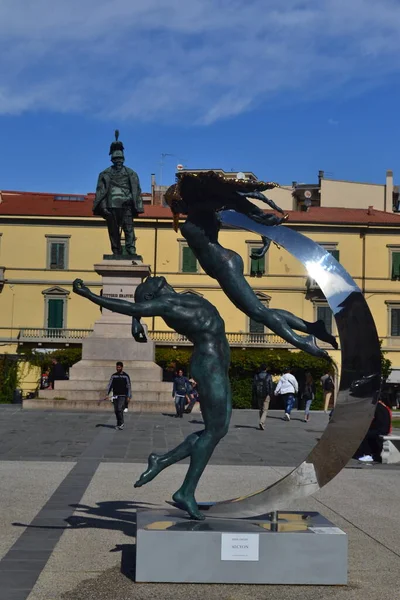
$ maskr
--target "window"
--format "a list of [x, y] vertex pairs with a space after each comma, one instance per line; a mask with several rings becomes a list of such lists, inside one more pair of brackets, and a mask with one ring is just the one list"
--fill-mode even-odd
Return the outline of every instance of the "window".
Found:
[[390, 307], [390, 336], [393, 337], [399, 337], [400, 335], [400, 307]]
[[330, 254], [339, 262], [340, 260], [340, 253], [337, 247], [337, 243], [320, 243], [319, 245], [323, 248]]
[[181, 272], [186, 273], [198, 273], [198, 263], [196, 258], [193, 252], [190, 247], [184, 244], [181, 244]]
[[59, 237], [47, 235], [47, 269], [56, 270], [64, 270], [68, 269], [68, 264], [69, 236], [65, 236]]
[[254, 250], [260, 249], [264, 246], [258, 242], [250, 240], [246, 240], [248, 256], [249, 256], [248, 271], [249, 275], [253, 277], [262, 277], [267, 271], [267, 262], [268, 252], [261, 258], [251, 258], [251, 255]]
[[[257, 334], [262, 335], [266, 332], [266, 328], [264, 324], [249, 318], [248, 325], [248, 330], [250, 334]], [[256, 295], [259, 301], [267, 308], [268, 308], [270, 300], [270, 296], [260, 292], [256, 292]]]
[[316, 317], [318, 321], [319, 320], [323, 321], [325, 326], [326, 331], [330, 334], [332, 334], [332, 316], [333, 314], [331, 308], [327, 305], [319, 304], [321, 305], [317, 305]]
[[400, 251], [391, 251], [391, 280], [395, 281], [396, 280], [400, 280]]
[[250, 276], [254, 276], [261, 277], [265, 272], [265, 255], [264, 257], [256, 259], [250, 258], [251, 263], [250, 266]]
[[66, 316], [67, 302], [69, 291], [56, 286], [43, 291], [45, 302], [45, 328], [56, 330], [66, 328]]
[[64, 299], [52, 298], [48, 300], [48, 309], [47, 328], [63, 328], [64, 324]]

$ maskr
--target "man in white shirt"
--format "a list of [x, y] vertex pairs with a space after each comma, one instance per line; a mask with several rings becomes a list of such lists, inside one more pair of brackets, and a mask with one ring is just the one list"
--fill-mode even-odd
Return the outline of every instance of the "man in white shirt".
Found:
[[282, 396], [285, 404], [285, 420], [290, 422], [290, 417], [291, 411], [295, 403], [295, 396], [298, 392], [298, 383], [295, 377], [291, 373], [290, 367], [284, 370], [284, 373], [279, 380], [275, 390], [275, 395], [279, 395]]

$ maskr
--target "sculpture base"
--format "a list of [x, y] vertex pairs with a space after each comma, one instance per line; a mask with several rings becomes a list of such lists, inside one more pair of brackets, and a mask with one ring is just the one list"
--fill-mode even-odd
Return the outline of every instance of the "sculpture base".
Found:
[[159, 510], [142, 510], [137, 513], [136, 582], [155, 582], [306, 585], [343, 585], [347, 583], [347, 535], [317, 512], [279, 512], [277, 522], [271, 521], [270, 516], [251, 519], [224, 519], [208, 518], [202, 522], [190, 520], [184, 512], [174, 509]]

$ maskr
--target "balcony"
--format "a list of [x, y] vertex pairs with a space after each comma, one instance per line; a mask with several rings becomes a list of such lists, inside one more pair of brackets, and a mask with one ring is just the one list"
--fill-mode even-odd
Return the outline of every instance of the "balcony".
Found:
[[[275, 334], [271, 333], [258, 334], [246, 333], [227, 333], [227, 338], [231, 347], [253, 347], [286, 348], [292, 348], [293, 346]], [[173, 331], [149, 331], [149, 336], [158, 346], [163, 345], [170, 345], [174, 346], [191, 345], [191, 342], [183, 336]]]
[[21, 328], [17, 338], [19, 343], [52, 344], [52, 343], [69, 345], [74, 344], [79, 345], [88, 335], [92, 333], [93, 329], [82, 329], [42, 328]]

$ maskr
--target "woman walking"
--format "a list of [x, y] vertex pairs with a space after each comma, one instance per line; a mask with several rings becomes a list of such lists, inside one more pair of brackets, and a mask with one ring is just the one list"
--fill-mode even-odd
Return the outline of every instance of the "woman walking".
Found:
[[312, 402], [315, 398], [316, 387], [312, 376], [310, 372], [307, 372], [306, 375], [305, 386], [302, 395], [302, 399], [305, 403], [304, 422], [309, 422], [310, 418], [310, 409]]

